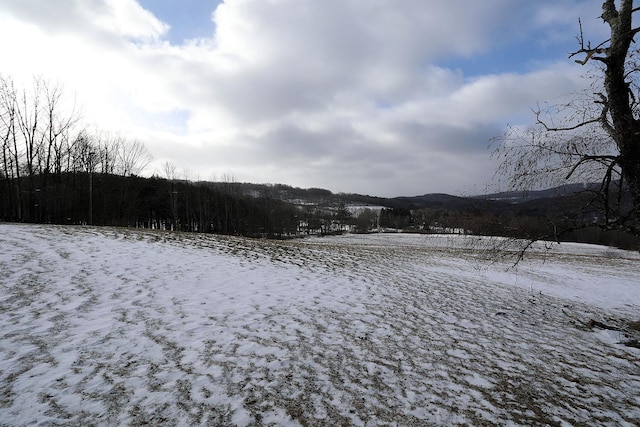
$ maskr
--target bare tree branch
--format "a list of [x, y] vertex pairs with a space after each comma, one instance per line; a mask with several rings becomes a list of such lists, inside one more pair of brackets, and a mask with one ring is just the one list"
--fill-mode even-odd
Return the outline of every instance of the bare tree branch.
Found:
[[575, 62], [581, 65], [585, 65], [590, 59], [597, 60], [606, 63], [606, 57], [594, 56], [601, 54], [607, 54], [608, 48], [603, 47], [605, 44], [610, 42], [610, 39], [604, 41], [597, 46], [592, 48], [589, 41], [585, 47], [585, 44], [581, 20], [582, 19], [578, 18], [579, 26], [579, 34], [577, 38], [580, 44], [580, 49], [576, 51], [569, 54], [569, 58], [573, 57], [580, 54], [585, 54], [585, 58], [582, 60], [575, 60]]
[[586, 155], [581, 157], [581, 159], [573, 166], [569, 172], [565, 177], [566, 180], [570, 179], [574, 172], [581, 166], [585, 163], [593, 161], [602, 162], [607, 161], [613, 165], [615, 165], [618, 159], [618, 156], [588, 156]]

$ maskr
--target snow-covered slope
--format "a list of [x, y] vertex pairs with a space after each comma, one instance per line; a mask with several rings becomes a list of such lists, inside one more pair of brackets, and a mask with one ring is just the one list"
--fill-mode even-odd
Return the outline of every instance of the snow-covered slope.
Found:
[[77, 425], [410, 426], [472, 424], [541, 425], [545, 424], [636, 425], [640, 420], [640, 350], [619, 345], [621, 334], [583, 328], [582, 322], [592, 319], [621, 326], [625, 319], [640, 320], [640, 268], [637, 254], [586, 245], [561, 245], [546, 253], [533, 252], [516, 270], [505, 271], [506, 264], [486, 263], [477, 243], [469, 246], [463, 237], [390, 235], [348, 236], [281, 242], [133, 230], [0, 224], [0, 425]]

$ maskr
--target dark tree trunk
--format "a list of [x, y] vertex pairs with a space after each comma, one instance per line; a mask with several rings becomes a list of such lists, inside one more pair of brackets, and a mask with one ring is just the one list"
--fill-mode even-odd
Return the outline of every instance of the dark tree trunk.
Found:
[[605, 106], [611, 117], [611, 125], [604, 124], [605, 128], [614, 140], [619, 150], [619, 163], [624, 181], [628, 184], [634, 209], [635, 218], [634, 232], [638, 235], [638, 222], [640, 222], [640, 121], [634, 117], [632, 94], [627, 76], [626, 64], [630, 47], [638, 30], [632, 27], [633, 0], [622, 0], [618, 11], [613, 0], [609, 0], [603, 3], [602, 19], [609, 25], [611, 32], [610, 46], [605, 50], [605, 56], [599, 59], [605, 64], [605, 87], [607, 102]]

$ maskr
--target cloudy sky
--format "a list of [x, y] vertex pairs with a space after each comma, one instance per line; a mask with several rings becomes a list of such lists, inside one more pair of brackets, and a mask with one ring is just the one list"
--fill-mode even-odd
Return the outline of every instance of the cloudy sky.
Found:
[[84, 124], [143, 141], [155, 159], [146, 174], [161, 173], [163, 163], [170, 161], [189, 179], [218, 179], [231, 176], [242, 182], [275, 183], [384, 196], [417, 195], [426, 193], [477, 194], [495, 186], [488, 139], [504, 132], [506, 126], [532, 123], [532, 107], [585, 86], [584, 69], [566, 57], [568, 52], [577, 49], [578, 16], [587, 35], [595, 41], [607, 38], [599, 16], [601, 4], [598, 0], [249, 0], [2, 0], [0, 7], [0, 72], [19, 81], [38, 75], [59, 83], [81, 108]]

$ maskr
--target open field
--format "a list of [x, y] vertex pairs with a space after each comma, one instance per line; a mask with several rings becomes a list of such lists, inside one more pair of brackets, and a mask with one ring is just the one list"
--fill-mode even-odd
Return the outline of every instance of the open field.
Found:
[[583, 327], [589, 319], [626, 328], [629, 320], [640, 320], [640, 257], [635, 253], [588, 245], [562, 244], [545, 253], [533, 251], [516, 269], [506, 270], [510, 263], [487, 263], [481, 241], [453, 236], [376, 235], [321, 238], [279, 242], [204, 235], [103, 228], [0, 224], [0, 425], [352, 426], [509, 425], [640, 425], [640, 350], [622, 345], [624, 333]]

